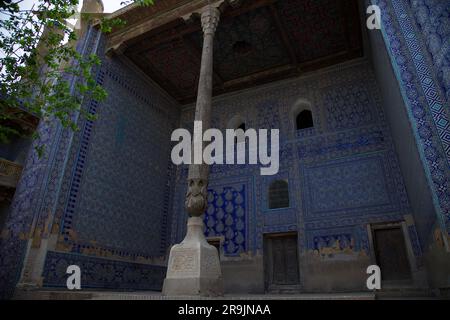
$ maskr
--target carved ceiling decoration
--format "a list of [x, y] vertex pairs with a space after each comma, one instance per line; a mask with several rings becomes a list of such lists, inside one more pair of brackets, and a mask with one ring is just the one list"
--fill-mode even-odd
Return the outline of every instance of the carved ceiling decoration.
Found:
[[[302, 74], [361, 56], [363, 47], [357, 0], [254, 0], [244, 1], [239, 5], [229, 5], [224, 8], [215, 39], [214, 58], [214, 91], [215, 95]], [[124, 54], [182, 104], [193, 102], [196, 96], [200, 66], [202, 42], [200, 23], [197, 19], [184, 20], [180, 18], [126, 42]]]

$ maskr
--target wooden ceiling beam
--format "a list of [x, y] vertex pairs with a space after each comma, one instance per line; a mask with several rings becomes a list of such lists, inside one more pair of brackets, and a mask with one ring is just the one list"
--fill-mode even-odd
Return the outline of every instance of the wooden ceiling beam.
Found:
[[[231, 6], [228, 8], [232, 8], [224, 11], [221, 18], [222, 20], [236, 17], [243, 14], [253, 10], [271, 5], [275, 3], [280, 0], [246, 0], [248, 1], [243, 1], [243, 3], [239, 5], [234, 8]], [[220, 24], [219, 22], [219, 26], [220, 28]]]
[[274, 20], [277, 31], [281, 39], [283, 44], [289, 55], [292, 64], [296, 66], [298, 65], [298, 60], [294, 50], [289, 39], [289, 37], [284, 24], [281, 20], [279, 16], [278, 12], [276, 8], [272, 3], [269, 7], [270, 12], [273, 19]]
[[175, 99], [178, 100], [184, 96], [174, 84], [170, 80], [165, 77], [151, 64], [151, 60], [139, 55], [134, 55], [129, 58], [133, 63], [144, 71], [151, 79], [155, 81]]
[[[184, 4], [176, 6], [160, 12], [149, 18], [132, 25], [127, 26], [109, 35], [108, 42], [106, 50], [107, 52], [116, 50], [116, 48], [120, 48], [123, 44], [152, 30], [172, 22], [180, 17], [186, 16], [201, 9], [208, 4], [208, 0], [193, 0], [184, 2]], [[120, 18], [119, 14], [118, 18]]]
[[341, 12], [341, 13], [343, 16], [343, 25], [345, 32], [346, 44], [348, 49], [351, 48], [350, 33], [349, 35], [350, 30], [349, 25], [350, 22], [348, 17], [347, 15], [349, 10], [348, 9], [348, 5], [349, 1], [347, 1], [339, 0], [339, 5]]
[[[188, 25], [184, 25], [180, 24], [179, 26], [173, 28], [169, 31], [165, 33], [147, 37], [147, 38], [130, 46], [127, 47], [127, 52], [131, 52], [141, 54], [147, 51], [155, 48], [162, 44], [167, 43], [184, 36], [192, 33], [201, 31], [201, 26], [196, 24]], [[141, 43], [145, 41], [145, 45]]]
[[[201, 32], [201, 25], [200, 21], [188, 25], [180, 23], [180, 17], [188, 15], [201, 7], [202, 0], [194, 0], [190, 6], [183, 6], [171, 13], [164, 13], [150, 20], [120, 31], [109, 36], [108, 46], [107, 51], [119, 49], [125, 44], [129, 51], [137, 49], [140, 53], [167, 42], [171, 41], [181, 35], [186, 35], [195, 32]], [[256, 9], [267, 6], [272, 5], [279, 0], [252, 0], [247, 6], [245, 2], [239, 6], [234, 8], [230, 5], [224, 11], [220, 20], [230, 19]], [[164, 35], [152, 34], [156, 30], [166, 29], [167, 28], [174, 28], [178, 34]], [[144, 46], [138, 45], [144, 40], [147, 42]], [[180, 26], [173, 27], [176, 23]], [[177, 17], [175, 12], [179, 12]]]
[[[316, 59], [301, 63], [297, 66], [289, 65], [284, 65], [269, 69], [246, 76], [238, 78], [225, 82], [222, 88], [218, 87], [214, 87], [214, 95], [230, 92], [231, 91], [245, 89], [252, 86], [285, 78], [294, 77], [299, 75], [298, 69], [302, 70], [301, 74], [314, 71], [321, 68], [325, 68], [335, 64], [356, 58], [361, 56], [359, 51], [352, 50], [354, 51], [341, 51], [329, 56]], [[195, 101], [195, 96], [187, 96], [180, 101], [183, 105]]]
[[[361, 44], [357, 41], [353, 41], [349, 34], [354, 32], [355, 19], [359, 20], [359, 16], [355, 17], [352, 15], [343, 21], [346, 35], [344, 50], [317, 59], [301, 62], [297, 56], [294, 45], [290, 40], [288, 29], [276, 5], [277, 0], [248, 0], [234, 7], [228, 5], [222, 15], [222, 20], [229, 19], [259, 8], [265, 7], [272, 20], [280, 39], [280, 43], [290, 59], [288, 64], [266, 69], [262, 68], [257, 72], [226, 81], [215, 69], [214, 80], [214, 91], [215, 95], [243, 89], [269, 82], [296, 76], [361, 56]], [[201, 55], [201, 48], [193, 36], [193, 32], [198, 32], [201, 37], [200, 23], [197, 17], [193, 17], [188, 22], [180, 19], [165, 25], [129, 40], [124, 44], [129, 44], [124, 53], [152, 78], [177, 100], [183, 104], [195, 102], [196, 89], [179, 88], [175, 86], [177, 82], [161, 72], [152, 65], [149, 51], [164, 45], [169, 51], [171, 44], [176, 44], [178, 48], [191, 56], [193, 61], [197, 61], [200, 67]], [[342, 14], [352, 13], [357, 10], [351, 5], [358, 0], [338, 0]]]
[[331, 65], [340, 63], [345, 61], [350, 60], [359, 56], [359, 52], [355, 51], [350, 51], [346, 50], [344, 51], [340, 51], [328, 56], [315, 59], [303, 62], [297, 66], [304, 72], [316, 70], [327, 67]]
[[224, 89], [240, 87], [239, 86], [244, 83], [251, 84], [265, 78], [270, 78], [278, 74], [283, 74], [290, 73], [294, 70], [296, 70], [295, 66], [291, 65], [283, 65], [254, 73], [246, 76], [231, 80], [224, 83]]

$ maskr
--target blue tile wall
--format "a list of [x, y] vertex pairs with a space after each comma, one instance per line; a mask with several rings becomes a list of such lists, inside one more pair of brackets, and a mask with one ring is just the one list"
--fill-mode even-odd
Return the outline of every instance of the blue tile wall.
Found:
[[390, 197], [397, 192], [389, 183], [388, 174], [384, 168], [383, 155], [362, 157], [326, 162], [319, 165], [305, 166], [303, 172], [304, 183], [302, 184], [304, 191], [304, 202], [309, 210], [305, 212], [305, 217], [313, 219], [320, 217], [326, 217], [369, 214], [373, 212], [385, 212], [392, 210], [399, 209], [395, 205], [395, 197]]
[[67, 170], [64, 185], [65, 192], [61, 194], [58, 208], [62, 247], [71, 252], [103, 252], [112, 256], [125, 257], [132, 260], [164, 255], [168, 244], [165, 240], [168, 232], [169, 199], [172, 171], [169, 161], [170, 153], [170, 136], [177, 123], [177, 107], [173, 102], [155, 89], [125, 62], [117, 58], [110, 59], [101, 54], [105, 44], [103, 40], [98, 51], [103, 60], [98, 75], [98, 80], [109, 93], [107, 100], [101, 103], [90, 101], [86, 105], [90, 113], [97, 116], [96, 121], [84, 121], [79, 126], [83, 128], [73, 143], [69, 160], [71, 170]]
[[432, 58], [434, 70], [437, 80], [445, 94], [446, 99], [448, 104], [450, 101], [450, 3], [445, 0], [408, 0], [413, 12], [416, 21], [424, 38], [427, 49]]
[[[178, 121], [178, 108], [174, 102], [156, 89], [126, 62], [118, 58], [109, 58], [104, 55], [105, 42], [102, 38], [97, 49], [103, 63], [97, 72], [97, 81], [109, 92], [108, 99], [100, 103], [93, 100], [85, 101], [84, 108], [97, 117], [95, 121], [80, 119], [79, 125], [82, 130], [74, 137], [67, 161], [67, 165], [56, 207], [56, 216], [53, 228], [60, 233], [57, 249], [64, 252], [49, 253], [44, 271], [44, 286], [54, 286], [65, 277], [58, 269], [47, 270], [57, 261], [66, 261], [69, 253], [70, 261], [84, 263], [102, 257], [101, 262], [118, 274], [126, 263], [122, 261], [138, 262], [164, 255], [169, 245], [167, 235], [170, 231], [170, 208], [173, 169], [169, 162], [170, 150], [170, 135]], [[159, 288], [165, 272], [159, 267], [143, 264], [133, 263], [129, 277], [144, 277], [134, 283], [124, 279], [122, 285], [118, 279], [103, 282], [102, 268], [93, 268], [85, 286], [95, 288], [138, 289], [154, 290]], [[153, 269], [157, 270], [151, 282], [145, 281], [147, 274], [151, 274]]]
[[[170, 207], [173, 169], [169, 162], [170, 134], [178, 125], [179, 116], [177, 105], [125, 62], [117, 58], [109, 58], [104, 55], [105, 40], [95, 28], [91, 28], [79, 48], [85, 55], [97, 52], [103, 64], [93, 70], [98, 83], [104, 86], [109, 93], [108, 99], [101, 103], [85, 98], [82, 108], [99, 118], [94, 121], [89, 121], [75, 113], [74, 118], [81, 130], [75, 133], [61, 128], [57, 121], [49, 121], [39, 124], [40, 140], [47, 147], [45, 156], [41, 159], [31, 152], [17, 190], [0, 244], [0, 288], [1, 297], [11, 297], [15, 286], [19, 280], [28, 241], [31, 234], [36, 244], [53, 234], [58, 236], [56, 250], [61, 254], [76, 254], [70, 259], [74, 264], [88, 257], [101, 257], [111, 265], [122, 265], [123, 261], [142, 262], [133, 264], [135, 269], [150, 270], [149, 260], [165, 254], [169, 243], [167, 235], [170, 231]], [[55, 275], [44, 269], [44, 285], [53, 285], [53, 280], [45, 277], [65, 277], [65, 270], [57, 269], [60, 274]], [[154, 289], [156, 285], [143, 282], [136, 289]], [[160, 281], [164, 272], [157, 271]], [[99, 287], [97, 282], [93, 281], [93, 287]], [[105, 287], [114, 288], [105, 282]], [[49, 256], [49, 262], [55, 256]], [[52, 265], [47, 263], [45, 268]]]
[[336, 130], [336, 129], [356, 127], [369, 123], [372, 123], [374, 118], [374, 111], [371, 107], [371, 103], [365, 89], [355, 84], [349, 84], [341, 88], [333, 87], [324, 89], [323, 92], [326, 109], [327, 121], [329, 128]]
[[[394, 71], [399, 82], [402, 93], [421, 157], [432, 194], [438, 221], [442, 230], [446, 230], [450, 234], [450, 130], [449, 100], [446, 96], [448, 89], [445, 78], [448, 72], [445, 73], [448, 56], [448, 39], [444, 38], [439, 43], [438, 38], [448, 33], [448, 14], [449, 6], [448, 1], [373, 0], [368, 2], [378, 5], [382, 11], [382, 34], [388, 50]], [[443, 60], [436, 61], [436, 52], [444, 53]], [[423, 242], [430, 234], [419, 234]], [[435, 69], [441, 65], [443, 69]]]
[[[367, 223], [403, 221], [404, 216], [411, 213], [405, 188], [388, 127], [385, 120], [374, 74], [368, 62], [361, 61], [345, 67], [340, 67], [305, 78], [281, 83], [215, 99], [213, 103], [213, 125], [224, 130], [232, 117], [239, 116], [246, 120], [246, 128], [276, 128], [280, 130], [280, 172], [274, 176], [260, 176], [258, 166], [247, 165], [231, 166], [211, 166], [210, 184], [219, 188], [210, 190], [211, 199], [234, 188], [235, 181], [248, 181], [244, 192], [248, 205], [246, 212], [246, 252], [262, 251], [263, 233], [299, 232], [299, 245], [301, 250], [316, 250], [318, 245], [327, 246], [337, 241], [346, 248], [368, 254]], [[186, 167], [179, 167], [177, 178], [181, 186], [176, 189], [176, 196], [178, 200], [174, 202], [173, 242], [180, 242], [184, 236], [186, 215], [182, 204], [185, 191]], [[287, 179], [289, 184], [290, 207], [273, 210], [267, 209], [267, 194], [270, 183], [278, 179]], [[315, 127], [304, 131], [297, 131], [295, 127], [295, 115], [291, 112], [299, 101], [307, 101], [311, 106]], [[232, 228], [211, 231], [207, 226], [205, 236], [221, 236], [226, 239]], [[193, 106], [189, 106], [182, 112], [181, 123], [190, 123], [193, 119]], [[214, 215], [218, 209], [216, 205], [209, 205], [205, 218], [208, 224], [210, 214]], [[233, 202], [228, 205], [231, 217], [235, 216], [241, 208], [233, 208]], [[223, 251], [225, 255], [235, 256], [224, 247]]]

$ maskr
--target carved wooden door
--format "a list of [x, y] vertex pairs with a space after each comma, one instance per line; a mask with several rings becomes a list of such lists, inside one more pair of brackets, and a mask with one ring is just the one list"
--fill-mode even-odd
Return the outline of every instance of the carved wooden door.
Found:
[[269, 285], [295, 285], [299, 284], [298, 258], [297, 251], [297, 236], [283, 236], [279, 237], [270, 238], [268, 243], [269, 247], [268, 254], [272, 256], [269, 257]]
[[380, 229], [374, 229], [374, 243], [376, 258], [381, 271], [382, 280], [386, 281], [411, 280], [411, 272], [405, 244], [405, 241], [402, 230], [399, 226], [398, 228]]

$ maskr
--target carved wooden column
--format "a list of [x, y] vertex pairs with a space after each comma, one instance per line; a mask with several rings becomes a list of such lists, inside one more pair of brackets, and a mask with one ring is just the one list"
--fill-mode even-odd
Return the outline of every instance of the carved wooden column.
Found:
[[[204, 226], [202, 216], [206, 210], [209, 166], [201, 162], [190, 164], [188, 178], [188, 190], [185, 201], [186, 212], [190, 215], [188, 221], [187, 234], [182, 243], [172, 247], [170, 254], [167, 275], [163, 285], [163, 295], [198, 295], [215, 296], [223, 294], [223, 287], [219, 256], [216, 248], [208, 244], [203, 233]], [[213, 46], [214, 36], [219, 20], [220, 12], [215, 6], [209, 5], [201, 12], [201, 20], [204, 36], [201, 65], [195, 116], [196, 125], [201, 121], [203, 131], [210, 127], [213, 78]], [[193, 159], [201, 155], [202, 150], [194, 150]], [[193, 136], [198, 142], [202, 141], [202, 137]]]
[[[195, 114], [195, 122], [202, 122], [202, 129], [206, 130], [210, 127], [211, 115], [212, 92], [213, 78], [213, 46], [214, 34], [218, 24], [220, 13], [218, 9], [209, 5], [201, 16], [201, 21], [204, 34], [204, 39], [198, 90]], [[207, 185], [208, 185], [209, 166], [205, 164], [191, 164], [189, 169], [188, 180], [188, 191], [186, 198], [185, 206], [188, 213], [193, 217], [198, 217], [202, 215], [206, 208]], [[199, 141], [202, 141], [202, 137], [193, 137]], [[201, 154], [202, 150], [194, 150], [194, 154], [196, 152]], [[197, 142], [197, 146], [203, 145]]]

